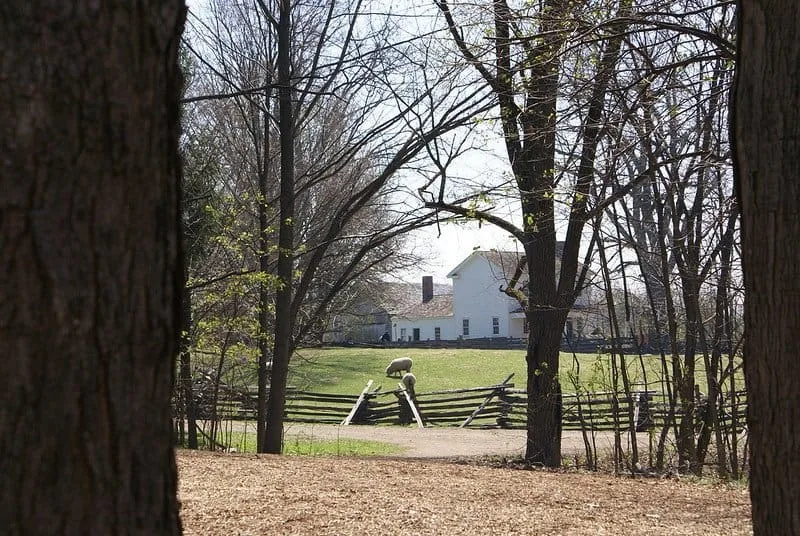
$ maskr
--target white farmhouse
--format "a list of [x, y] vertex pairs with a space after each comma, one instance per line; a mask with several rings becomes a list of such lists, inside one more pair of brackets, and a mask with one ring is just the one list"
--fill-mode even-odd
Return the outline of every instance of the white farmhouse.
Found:
[[[525, 316], [518, 302], [501, 291], [512, 278], [518, 263], [519, 256], [518, 252], [475, 250], [446, 275], [452, 280], [452, 295], [434, 295], [432, 276], [424, 276], [422, 283], [422, 295], [417, 298], [416, 303], [408, 304], [402, 309], [390, 311], [393, 341], [426, 341], [480, 338], [523, 338], [527, 336], [527, 328]], [[565, 327], [565, 336], [581, 338], [587, 336], [600, 325], [599, 302], [589, 289], [582, 293], [568, 317]], [[516, 287], [523, 290], [527, 284], [527, 278], [523, 277]]]
[[397, 341], [422, 341], [455, 340], [458, 336], [453, 319], [454, 303], [454, 293], [444, 294], [434, 294], [433, 276], [423, 276], [422, 281], [422, 293], [416, 297], [399, 304], [389, 310], [392, 332], [392, 340]]
[[[414, 332], [410, 329], [408, 333], [393, 329], [392, 319], [396, 317], [434, 319], [438, 316], [452, 316], [452, 286], [448, 284], [433, 284], [432, 278], [428, 277], [424, 289], [419, 283], [391, 282], [381, 281], [369, 283], [360, 289], [360, 295], [355, 298], [350, 306], [340, 311], [332, 317], [322, 339], [323, 343], [371, 343], [403, 340], [407, 342]], [[433, 339], [433, 335], [425, 335], [424, 339], [420, 333], [421, 340]], [[440, 333], [442, 339], [450, 338], [450, 334], [445, 335]]]

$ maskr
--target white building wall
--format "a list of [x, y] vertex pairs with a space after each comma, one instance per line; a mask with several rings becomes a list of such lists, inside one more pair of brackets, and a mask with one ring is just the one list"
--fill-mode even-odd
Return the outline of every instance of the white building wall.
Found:
[[[516, 302], [499, 290], [501, 285], [505, 286], [506, 282], [499, 270], [492, 265], [482, 255], [475, 255], [471, 262], [466, 263], [453, 278], [453, 318], [456, 330], [456, 337], [460, 336], [464, 338], [505, 337], [510, 336], [510, 323], [509, 312], [516, 307]], [[469, 335], [465, 336], [461, 333], [464, 318], [469, 319]], [[496, 316], [499, 320], [499, 333], [494, 335], [492, 320]]]
[[[502, 337], [527, 338], [524, 328], [524, 315], [516, 312], [520, 307], [519, 303], [499, 290], [501, 286], [505, 287], [507, 283], [500, 269], [492, 264], [479, 253], [475, 253], [458, 268], [458, 272], [452, 276], [453, 290], [453, 317], [444, 317], [409, 319], [396, 317], [392, 319], [392, 340], [412, 341], [414, 328], [420, 329], [419, 341], [435, 341], [435, 328], [439, 327], [441, 331], [440, 340], [454, 340], [460, 338], [481, 338]], [[594, 311], [582, 310], [572, 310], [567, 318], [573, 325], [573, 335], [581, 335], [585, 337], [601, 323], [601, 318]], [[576, 302], [578, 306], [596, 302], [592, 296], [593, 288], [584, 291]], [[463, 335], [463, 319], [469, 319], [469, 335]], [[493, 333], [493, 324], [491, 320], [495, 317], [499, 320], [499, 333]], [[518, 284], [518, 288], [525, 284], [524, 280]]]
[[523, 314], [514, 314], [510, 319], [509, 324], [510, 322], [509, 336], [513, 338], [527, 338], [527, 333], [525, 333], [524, 328], [525, 319]]
[[441, 317], [414, 319], [408, 319], [396, 317], [393, 320], [393, 329], [392, 338], [395, 342], [399, 340], [408, 341], [413, 340], [413, 330], [416, 328], [420, 329], [419, 341], [435, 341], [435, 328], [439, 327], [441, 331], [440, 340], [453, 340], [457, 338], [452, 317]]

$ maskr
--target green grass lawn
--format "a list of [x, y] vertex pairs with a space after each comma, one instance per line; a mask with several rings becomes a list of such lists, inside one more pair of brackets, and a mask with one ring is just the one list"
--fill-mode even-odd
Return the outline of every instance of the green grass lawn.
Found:
[[413, 361], [413, 372], [417, 378], [417, 391], [423, 392], [490, 385], [502, 382], [509, 373], [516, 373], [513, 382], [524, 385], [525, 371], [524, 352], [515, 350], [427, 349], [338, 348], [301, 349], [294, 358], [294, 374], [289, 383], [314, 391], [357, 395], [371, 378], [374, 382], [373, 387], [380, 385], [386, 390], [396, 389], [399, 378], [387, 378], [384, 370], [391, 360], [400, 357], [411, 357]]
[[[509, 374], [515, 373], [511, 381], [519, 388], [525, 388], [526, 380], [525, 351], [519, 350], [434, 349], [398, 348], [368, 348], [333, 347], [300, 349], [294, 357], [290, 384], [304, 390], [342, 394], [359, 394], [369, 379], [373, 380], [373, 389], [379, 385], [386, 391], [397, 387], [398, 379], [386, 377], [384, 371], [390, 361], [398, 357], [412, 357], [413, 371], [417, 379], [416, 391], [424, 392], [494, 385], [503, 381]], [[562, 389], [566, 392], [575, 392], [575, 379], [583, 390], [602, 391], [610, 388], [612, 380], [609, 372], [611, 358], [609, 354], [570, 354], [562, 352], [560, 366]], [[651, 389], [660, 390], [658, 383], [662, 377], [660, 355], [644, 355], [642, 359], [644, 366], [644, 373], [638, 356], [626, 356], [626, 365], [631, 383], [642, 383], [646, 377]], [[701, 388], [705, 385], [704, 370], [700, 357], [696, 374]]]
[[[385, 377], [385, 368], [392, 359], [405, 356], [413, 358], [413, 371], [417, 379], [417, 393], [488, 386], [500, 383], [510, 374], [515, 374], [511, 381], [517, 388], [524, 389], [526, 385], [525, 350], [388, 348], [327, 347], [300, 349], [293, 355], [288, 385], [302, 390], [326, 393], [356, 395], [361, 392], [369, 380], [373, 380], [373, 389], [379, 386], [385, 391], [395, 390], [399, 379]], [[563, 391], [569, 393], [577, 390], [597, 392], [611, 390], [611, 354], [573, 354], [562, 352], [559, 372]], [[662, 365], [659, 355], [626, 356], [626, 365], [631, 383], [642, 385], [646, 379], [650, 390], [661, 391]], [[223, 379], [231, 385], [248, 386], [255, 391], [256, 382], [256, 362], [246, 361], [229, 368]], [[702, 391], [707, 392], [702, 354], [696, 362], [696, 379]], [[215, 369], [213, 357], [202, 355], [196, 360], [206, 369]], [[741, 370], [737, 374], [737, 389], [741, 390], [744, 386]], [[618, 384], [622, 388], [621, 377]]]
[[[313, 456], [383, 456], [397, 454], [403, 451], [402, 447], [384, 442], [343, 438], [332, 440], [326, 440], [294, 436], [288, 439], [284, 445], [283, 454], [288, 455]], [[232, 431], [220, 435], [218, 441], [228, 448], [232, 448], [241, 453], [256, 453], [256, 433]]]
[[[374, 380], [373, 388], [380, 384], [385, 390], [396, 388], [399, 379], [385, 377], [385, 368], [392, 359], [405, 356], [413, 358], [413, 372], [417, 379], [416, 391], [424, 392], [494, 385], [503, 381], [509, 374], [515, 373], [511, 381], [519, 388], [525, 388], [526, 382], [525, 352], [521, 350], [355, 348], [307, 348], [299, 351], [293, 362], [293, 372], [290, 383], [303, 389], [319, 392], [346, 394], [358, 394], [370, 379]], [[610, 360], [609, 355], [577, 354], [577, 367], [571, 354], [562, 353], [560, 368], [563, 390], [575, 391], [571, 377], [577, 377], [585, 389], [602, 390], [610, 385], [611, 379], [607, 373]], [[646, 356], [645, 366], [648, 371], [648, 382], [657, 378], [653, 370], [660, 367], [657, 356]], [[631, 381], [642, 381], [638, 360], [628, 359]]]

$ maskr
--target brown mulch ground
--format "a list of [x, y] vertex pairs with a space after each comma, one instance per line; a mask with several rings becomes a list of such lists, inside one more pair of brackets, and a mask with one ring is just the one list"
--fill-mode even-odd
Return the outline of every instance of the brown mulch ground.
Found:
[[427, 460], [395, 459], [281, 457], [178, 451], [179, 487], [185, 535], [192, 535], [458, 535], [741, 535], [752, 534], [749, 513], [749, 498], [746, 490], [670, 479], [632, 479], [585, 473], [514, 470]]

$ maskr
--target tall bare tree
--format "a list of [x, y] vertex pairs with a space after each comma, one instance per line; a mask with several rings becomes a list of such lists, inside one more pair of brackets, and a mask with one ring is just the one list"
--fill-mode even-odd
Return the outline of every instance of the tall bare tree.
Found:
[[0, 260], [3, 275], [0, 291], [0, 344], [5, 354], [0, 365], [0, 516], [6, 534], [180, 534], [173, 441], [169, 403], [179, 336], [181, 291], [179, 115], [180, 77], [177, 52], [185, 14], [182, 1], [89, 2], [77, 1], [11, 1], [0, 5], [0, 188]]
[[[484, 91], [466, 86], [454, 73], [461, 67], [439, 62], [436, 69], [418, 75], [415, 68], [435, 57], [424, 45], [426, 37], [394, 38], [397, 23], [392, 15], [372, 12], [373, 24], [365, 24], [368, 10], [363, 1], [341, 1], [319, 6], [296, 2], [288, 5], [290, 74], [281, 90], [290, 85], [292, 125], [279, 128], [271, 112], [275, 94], [275, 60], [281, 52], [279, 35], [280, 13], [272, 3], [235, 4], [236, 19], [224, 18], [231, 12], [220, 2], [211, 21], [197, 21], [193, 26], [206, 45], [194, 49], [219, 86], [214, 92], [188, 98], [187, 102], [219, 102], [218, 110], [237, 111], [237, 119], [231, 122], [231, 147], [247, 156], [262, 146], [260, 166], [241, 165], [248, 159], [231, 157], [229, 168], [243, 167], [235, 191], [243, 192], [258, 170], [269, 172], [271, 196], [260, 196], [267, 207], [272, 229], [284, 229], [284, 243], [270, 250], [270, 274], [275, 274], [282, 259], [284, 274], [290, 265], [296, 281], [290, 286], [279, 285], [292, 300], [286, 315], [275, 313], [273, 329], [278, 330], [278, 316], [292, 328], [281, 326], [280, 359], [273, 353], [271, 391], [282, 391], [285, 383], [284, 343], [290, 355], [299, 343], [318, 334], [326, 316], [345, 292], [398, 255], [391, 247], [405, 231], [434, 221], [429, 213], [412, 210], [396, 174], [419, 165], [430, 139], [466, 126], [471, 118], [485, 107]], [[272, 136], [271, 149], [281, 144], [281, 160], [291, 148], [295, 152], [293, 188], [278, 191], [276, 178], [283, 169], [265, 147]], [[279, 397], [270, 404], [272, 428], [279, 434], [283, 410]], [[290, 221], [281, 214], [280, 204], [292, 202], [297, 209]], [[291, 248], [286, 231], [291, 228], [294, 235]], [[244, 41], [230, 38], [244, 33]], [[399, 64], [409, 65], [407, 70], [397, 70]]]
[[[521, 245], [520, 269], [530, 282], [525, 293], [510, 287], [506, 291], [520, 300], [530, 327], [526, 359], [528, 400], [526, 458], [531, 463], [560, 466], [561, 410], [561, 389], [558, 375], [560, 342], [568, 313], [581, 291], [585, 272], [580, 270], [579, 255], [583, 230], [593, 211], [590, 200], [595, 184], [595, 164], [608, 93], [622, 49], [630, 1], [593, 6], [608, 19], [615, 12], [619, 20], [607, 26], [576, 22], [590, 16], [590, 9], [582, 11], [569, 2], [558, 0], [512, 7], [504, 0], [493, 1], [491, 8], [478, 5], [466, 8], [467, 28], [457, 22], [457, 15], [446, 0], [436, 2], [463, 60], [474, 67], [497, 100], [502, 135], [513, 177], [509, 184], [489, 190], [482, 189], [462, 199], [445, 199], [445, 172], [430, 181], [440, 180], [438, 191], [425, 205], [431, 208], [492, 223], [513, 235]], [[581, 52], [595, 58], [592, 75], [582, 82], [586, 89], [566, 96], [561, 85], [568, 79], [566, 72], [580, 72], [576, 59], [568, 54], [570, 47], [580, 48], [588, 43], [596, 43]], [[514, 189], [521, 210], [522, 224], [496, 216], [482, 200], [508, 188]], [[556, 246], [556, 210], [559, 199], [570, 206], [563, 249]], [[566, 161], [558, 156], [565, 138], [573, 141], [573, 149], [566, 152], [577, 156]], [[474, 20], [485, 14], [489, 21], [484, 27]], [[582, 24], [589, 29], [587, 35], [581, 32]]]
[[[645, 16], [640, 23], [646, 30], [629, 37], [634, 52], [625, 63], [626, 78], [619, 81], [619, 117], [612, 122], [619, 133], [609, 156], [614, 174], [644, 177], [620, 203], [622, 218], [611, 218], [626, 245], [634, 251], [651, 306], [651, 344], [662, 351], [662, 374], [671, 409], [660, 435], [656, 466], [663, 469], [666, 439], [675, 431], [680, 469], [699, 473], [702, 469], [718, 400], [723, 341], [719, 324], [716, 338], [707, 334], [703, 304], [724, 252], [733, 248], [738, 213], [733, 198], [727, 135], [727, 92], [732, 75], [734, 9], [730, 6], [710, 1], [700, 6], [675, 2], [656, 15]], [[700, 404], [696, 394], [700, 384], [708, 384], [709, 404]], [[705, 378], [698, 374], [697, 363], [707, 362]], [[709, 355], [708, 345], [715, 341], [715, 355]], [[726, 266], [734, 261], [728, 254]], [[617, 147], [629, 147], [622, 153]]]
[[784, 0], [741, 0], [734, 127], [738, 189], [742, 215], [743, 261], [746, 292], [745, 311], [745, 375], [748, 392], [748, 422], [751, 441], [750, 468], [750, 486], [754, 535], [787, 535], [800, 533], [800, 510], [797, 506], [800, 488], [800, 392], [797, 388], [800, 378], [795, 337], [800, 327], [800, 295], [797, 290], [800, 279], [800, 215], [797, 202], [800, 197], [800, 96], [800, 43], [797, 39], [800, 3]]
[[279, 232], [277, 270], [278, 284], [275, 301], [275, 327], [272, 371], [270, 384], [269, 401], [266, 418], [266, 433], [263, 446], [264, 452], [280, 454], [282, 450], [283, 428], [289, 361], [291, 357], [294, 319], [291, 313], [293, 291], [292, 286], [294, 271], [295, 179], [295, 133], [293, 91], [291, 80], [291, 38], [292, 26], [290, 18], [292, 12], [290, 0], [279, 0], [277, 32], [278, 41], [277, 72], [279, 115], [280, 160]]

